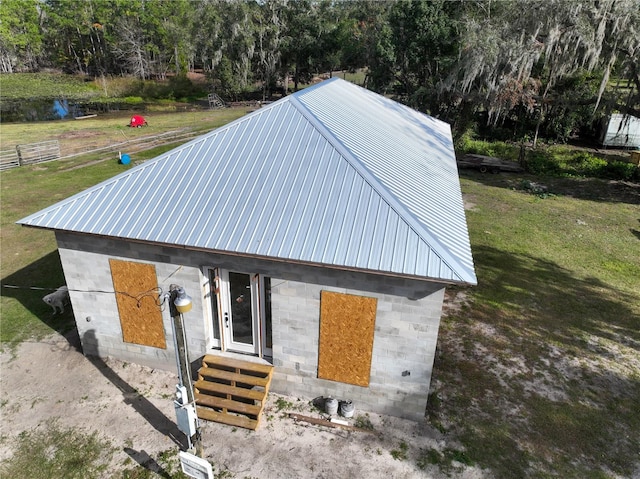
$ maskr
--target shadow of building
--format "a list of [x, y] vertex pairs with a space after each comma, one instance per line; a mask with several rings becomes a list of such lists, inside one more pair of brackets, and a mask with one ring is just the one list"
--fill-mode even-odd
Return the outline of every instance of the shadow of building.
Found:
[[[183, 433], [179, 430], [174, 420], [170, 419], [136, 389], [120, 377], [102, 358], [91, 355], [86, 355], [87, 359], [95, 366], [97, 370], [115, 386], [121, 391], [124, 403], [131, 406], [138, 413], [159, 432], [171, 438], [175, 444], [186, 450], [186, 438]], [[97, 344], [94, 330], [89, 330], [84, 333], [82, 341], [84, 343]]]

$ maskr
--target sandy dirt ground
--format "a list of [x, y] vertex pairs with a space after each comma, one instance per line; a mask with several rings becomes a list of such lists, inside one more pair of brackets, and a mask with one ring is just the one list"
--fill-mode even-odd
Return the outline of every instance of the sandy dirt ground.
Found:
[[[13, 438], [23, 431], [38, 430], [55, 420], [62, 428], [78, 428], [100, 435], [114, 446], [115, 451], [106, 477], [122, 477], [121, 470], [140, 464], [164, 477], [169, 477], [156, 460], [162, 452], [184, 448], [185, 437], [176, 427], [173, 399], [177, 377], [174, 373], [109, 359], [105, 360], [87, 358], [80, 352], [77, 337], [71, 334], [68, 339], [57, 334], [39, 342], [25, 342], [13, 351], [2, 351], [0, 360], [2, 412], [0, 452], [0, 462], [12, 457]], [[481, 479], [488, 476], [479, 469], [454, 463], [454, 469], [443, 471], [430, 464], [422, 469], [417, 465], [426, 450], [458, 446], [428, 425], [375, 414], [368, 414], [375, 432], [360, 432], [296, 422], [288, 416], [288, 412], [321, 417], [307, 399], [282, 396], [271, 393], [258, 430], [252, 431], [205, 421], [201, 425], [205, 458], [214, 465], [214, 471], [219, 477], [240, 478], [436, 478]], [[406, 457], [394, 458], [391, 451], [402, 451], [401, 443], [406, 444]], [[356, 416], [366, 414], [356, 406]]]

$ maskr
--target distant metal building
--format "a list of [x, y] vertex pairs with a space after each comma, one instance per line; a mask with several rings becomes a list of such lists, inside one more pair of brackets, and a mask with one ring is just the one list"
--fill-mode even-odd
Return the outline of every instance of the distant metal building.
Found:
[[189, 353], [194, 361], [205, 355], [266, 362], [274, 366], [272, 391], [312, 398], [323, 395], [351, 399], [359, 409], [416, 419], [424, 417], [446, 284], [477, 284], [449, 125], [336, 77], [300, 91], [19, 221], [21, 225], [54, 230], [77, 324], [85, 354], [108, 356], [173, 370], [175, 362], [169, 315], [157, 300], [173, 284], [181, 285], [193, 298], [193, 310], [185, 315]]
[[625, 115], [617, 113], [611, 115], [608, 121], [604, 125], [601, 131], [601, 136], [600, 141], [603, 146], [622, 148], [640, 148], [640, 118], [629, 115]]

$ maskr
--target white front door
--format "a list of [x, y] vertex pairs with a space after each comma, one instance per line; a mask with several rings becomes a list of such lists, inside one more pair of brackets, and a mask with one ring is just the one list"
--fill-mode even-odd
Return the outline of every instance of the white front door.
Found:
[[234, 272], [218, 268], [208, 268], [209, 286], [207, 293], [210, 299], [212, 326], [212, 347], [224, 350], [240, 352], [269, 358], [272, 354], [271, 325], [271, 278], [253, 273]]
[[220, 270], [220, 286], [221, 320], [223, 341], [227, 350], [260, 355], [260, 348], [259, 333], [260, 329], [259, 316], [259, 279], [258, 275]]

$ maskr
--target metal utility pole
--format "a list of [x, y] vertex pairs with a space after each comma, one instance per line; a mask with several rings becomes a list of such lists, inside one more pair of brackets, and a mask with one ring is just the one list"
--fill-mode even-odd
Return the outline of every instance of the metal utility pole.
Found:
[[174, 402], [178, 427], [187, 437], [189, 450], [194, 450], [196, 456], [203, 457], [203, 449], [199, 424], [196, 411], [194, 394], [189, 362], [186, 338], [182, 313], [188, 312], [191, 308], [191, 298], [187, 295], [182, 287], [172, 284], [169, 293], [169, 303], [172, 325], [179, 383], [176, 389], [176, 398]]

